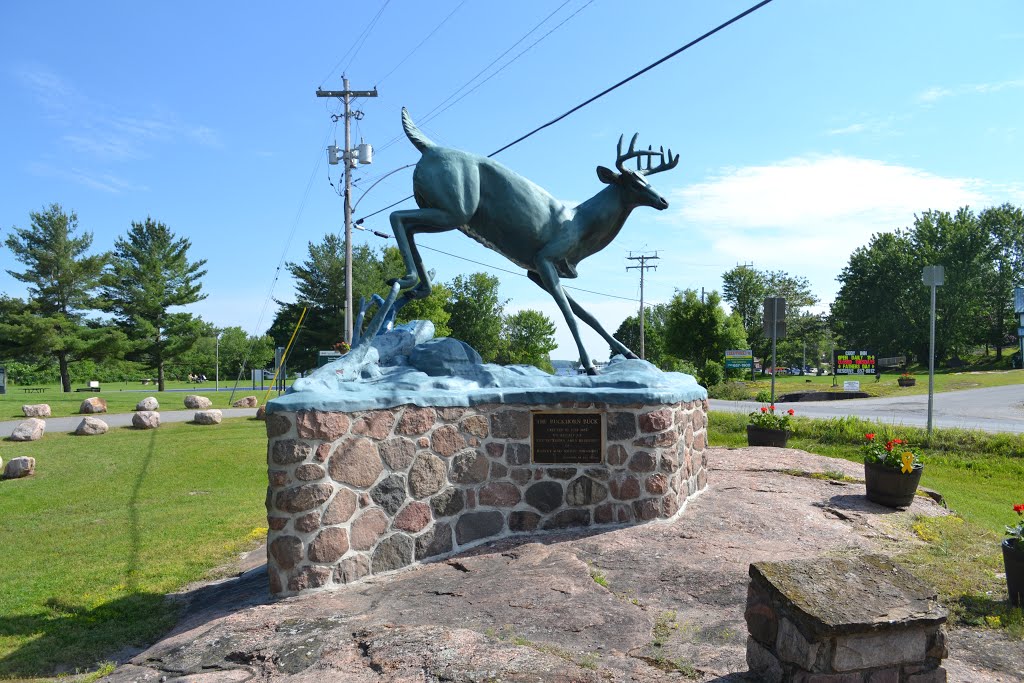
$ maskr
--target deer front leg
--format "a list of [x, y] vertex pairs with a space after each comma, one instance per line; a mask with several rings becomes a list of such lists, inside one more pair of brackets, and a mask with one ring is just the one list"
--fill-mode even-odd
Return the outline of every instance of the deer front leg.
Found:
[[574, 301], [570, 295], [566, 294], [566, 297], [575, 315], [586, 323], [608, 342], [609, 346], [615, 351], [628, 359], [639, 359], [639, 356], [632, 351], [604, 329], [602, 325], [587, 311]]
[[587, 375], [595, 375], [599, 372], [593, 365], [589, 355], [580, 338], [576, 319], [573, 314], [572, 306], [560, 283], [560, 279], [554, 266], [550, 261], [538, 259], [536, 273], [531, 272], [527, 275], [552, 296], [562, 313], [564, 318], [577, 345], [580, 356], [580, 362], [586, 369]]
[[[636, 354], [618, 340], [608, 333], [598, 321], [585, 309], [581, 306], [567, 293], [563, 294], [575, 316], [586, 323], [607, 341], [612, 349], [616, 352], [630, 359], [635, 359], [640, 358]], [[527, 272], [528, 278], [546, 290], [545, 286], [536, 273], [532, 272]]]

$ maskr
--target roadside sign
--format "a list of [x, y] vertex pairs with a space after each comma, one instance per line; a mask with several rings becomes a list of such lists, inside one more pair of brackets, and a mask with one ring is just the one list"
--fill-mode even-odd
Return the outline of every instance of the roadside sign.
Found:
[[843, 381], [843, 391], [860, 391], [860, 381]]
[[766, 337], [770, 339], [774, 337], [778, 339], [785, 338], [786, 334], [786, 300], [782, 297], [771, 297], [764, 300], [763, 317], [763, 331]]
[[753, 353], [751, 349], [746, 349], [742, 350], [725, 350], [725, 369], [753, 369]]
[[342, 356], [341, 352], [334, 350], [320, 350], [318, 353], [318, 367], [321, 367], [333, 361]]
[[834, 355], [834, 374], [841, 375], [862, 375], [875, 374], [876, 368], [876, 358], [874, 354], [864, 350], [848, 350], [846, 351], [836, 351]]
[[[1014, 289], [1015, 297], [1015, 312], [1020, 314], [1024, 314], [1024, 288], [1020, 287]], [[1024, 318], [1022, 318], [1022, 324], [1024, 324]]]

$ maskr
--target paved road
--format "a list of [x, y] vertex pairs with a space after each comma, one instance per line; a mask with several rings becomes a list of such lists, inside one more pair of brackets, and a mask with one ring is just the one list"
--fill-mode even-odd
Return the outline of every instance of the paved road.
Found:
[[[933, 425], [937, 427], [955, 427], [995, 432], [1024, 433], [1024, 384], [938, 393], [934, 395]], [[782, 403], [778, 406], [793, 407], [799, 416], [816, 418], [852, 415], [891, 424], [926, 427], [928, 394], [902, 397], [893, 397], [820, 402]], [[711, 410], [746, 413], [759, 409], [761, 404], [757, 402], [710, 400]]]
[[[46, 418], [46, 432], [73, 432], [81, 422], [84, 416], [80, 416]], [[173, 411], [159, 411], [162, 423], [175, 422], [187, 422], [193, 420], [196, 410], [175, 410]], [[105, 421], [111, 428], [131, 426], [133, 413], [118, 413], [116, 414], [103, 414], [93, 415]], [[254, 417], [256, 413], [256, 408], [226, 408], [221, 410], [224, 418], [235, 417]], [[24, 419], [0, 422], [0, 438], [7, 438]]]
[[[959, 427], [994, 432], [1024, 433], [1024, 384], [997, 387], [935, 393], [934, 423], [935, 427]], [[851, 415], [893, 424], [923, 427], [927, 425], [927, 395], [821, 402], [791, 403], [778, 405], [794, 408], [800, 416], [819, 418]], [[746, 413], [759, 409], [761, 404], [751, 401], [726, 401], [711, 399], [710, 406], [712, 411], [742, 412]], [[48, 432], [72, 432], [82, 420], [82, 416], [50, 418], [46, 419]], [[195, 410], [160, 411], [162, 422], [184, 422], [192, 420]], [[112, 427], [131, 426], [132, 413], [99, 415]], [[255, 409], [233, 409], [222, 409], [224, 417], [254, 417]], [[0, 438], [7, 438], [22, 420], [0, 421]]]

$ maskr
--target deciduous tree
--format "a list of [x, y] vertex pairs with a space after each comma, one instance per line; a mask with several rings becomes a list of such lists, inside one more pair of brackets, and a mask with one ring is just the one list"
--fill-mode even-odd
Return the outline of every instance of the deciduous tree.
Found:
[[727, 349], [746, 348], [746, 338], [741, 318], [738, 313], [728, 314], [721, 305], [721, 299], [716, 291], [709, 292], [703, 301], [696, 291], [688, 289], [681, 292], [677, 290], [668, 305], [667, 331], [666, 344], [669, 351], [675, 357], [693, 362], [700, 370], [709, 359], [722, 363]]
[[494, 362], [501, 351], [501, 338], [504, 306], [507, 301], [499, 298], [497, 277], [478, 272], [467, 276], [457, 275], [449, 286], [452, 296], [447, 309], [450, 314], [449, 326], [453, 332], [451, 336], [467, 343], [479, 352], [484, 362]]
[[555, 373], [549, 355], [557, 346], [554, 337], [556, 330], [555, 323], [541, 312], [531, 309], [524, 309], [506, 317], [503, 324], [501, 349], [497, 361], [502, 364], [511, 364], [532, 365], [550, 373]]

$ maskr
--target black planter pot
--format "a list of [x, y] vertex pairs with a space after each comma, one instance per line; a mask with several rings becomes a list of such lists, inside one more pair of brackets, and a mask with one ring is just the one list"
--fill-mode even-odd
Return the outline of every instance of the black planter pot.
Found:
[[1007, 539], [1002, 542], [1002, 550], [1010, 605], [1016, 607], [1024, 607], [1024, 545], [1011, 539]]
[[864, 462], [865, 480], [868, 499], [879, 504], [895, 508], [903, 508], [911, 506], [923, 472], [923, 466], [918, 466], [910, 473], [904, 473], [900, 470], [875, 463]]
[[763, 428], [753, 425], [747, 425], [748, 446], [768, 446], [785, 448], [790, 434], [788, 430]]
[[912, 378], [906, 379], [902, 378], [898, 378], [898, 385], [901, 387], [910, 387], [916, 385], [916, 378]]

